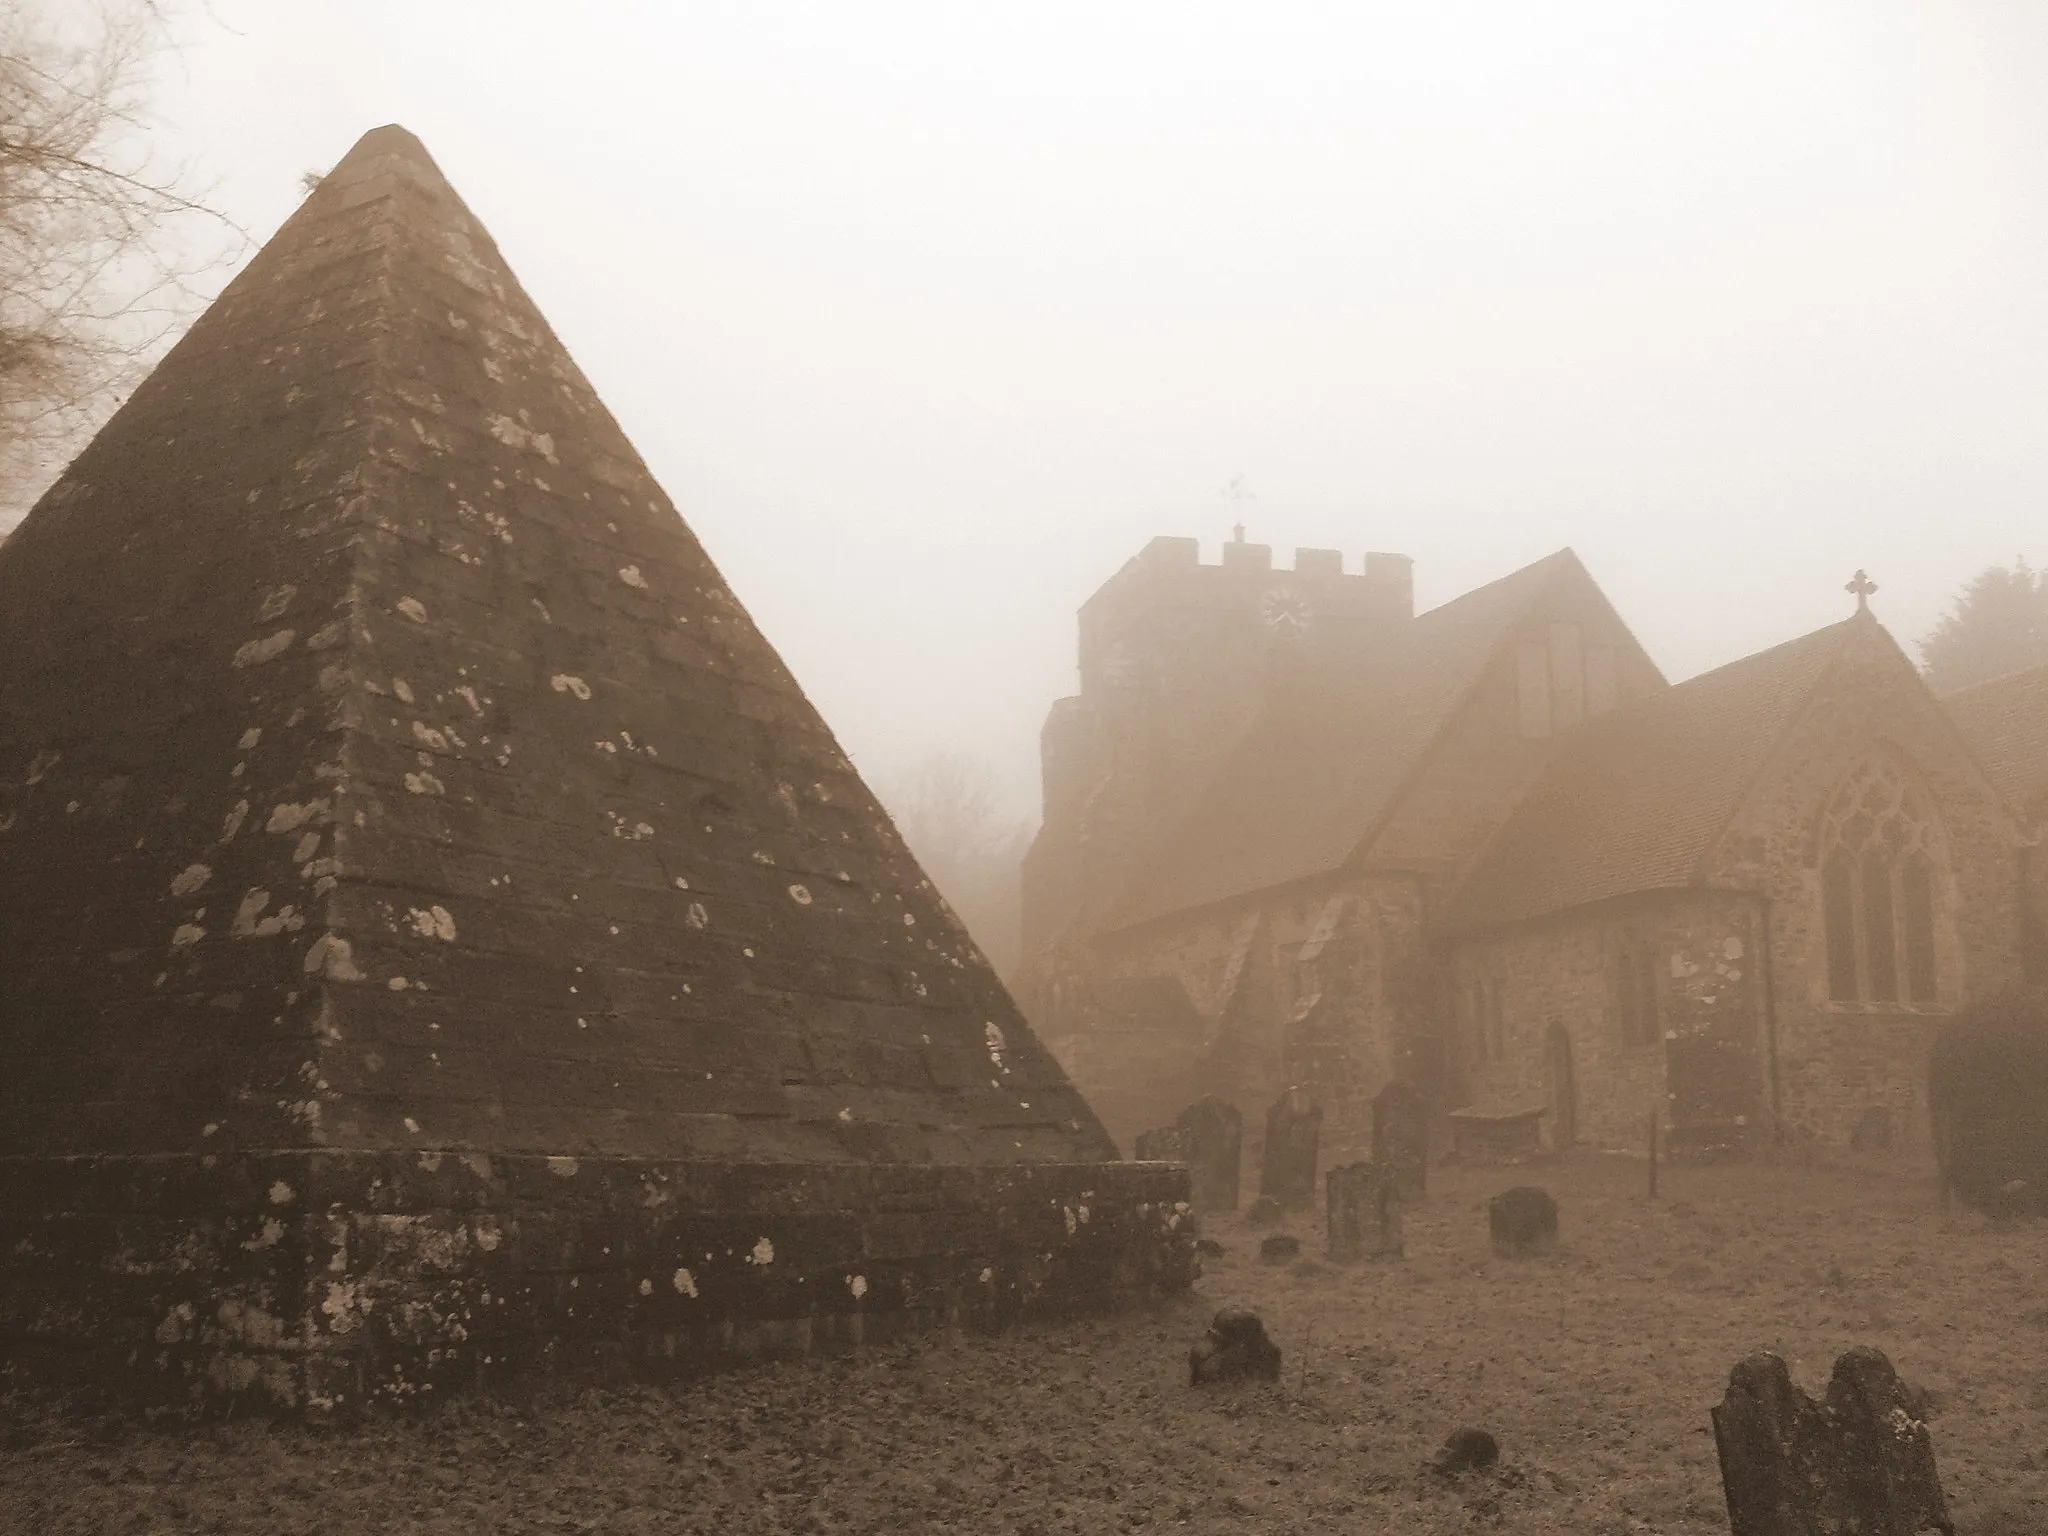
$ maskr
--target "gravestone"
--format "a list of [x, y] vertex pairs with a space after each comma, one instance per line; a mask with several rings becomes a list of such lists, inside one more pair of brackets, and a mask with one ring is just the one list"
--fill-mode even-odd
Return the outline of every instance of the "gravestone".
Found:
[[1233, 1105], [1211, 1094], [1182, 1111], [1175, 1127], [1186, 1135], [1185, 1156], [1191, 1170], [1191, 1202], [1198, 1211], [1211, 1214], [1236, 1211], [1239, 1197], [1242, 1133], [1241, 1115]]
[[1530, 1186], [1520, 1186], [1494, 1196], [1489, 1203], [1489, 1227], [1494, 1252], [1502, 1257], [1517, 1258], [1546, 1253], [1554, 1249], [1558, 1239], [1558, 1210], [1556, 1202], [1546, 1191]]
[[1851, 1350], [1838, 1359], [1825, 1398], [1817, 1404], [1792, 1382], [1785, 1360], [1769, 1352], [1754, 1353], [1735, 1366], [1722, 1404], [1711, 1411], [1732, 1536], [1910, 1536], [1925, 1531], [1952, 1532], [1927, 1426], [1913, 1415], [1907, 1394], [1885, 1354], [1868, 1347]]
[[1259, 1315], [1244, 1308], [1230, 1307], [1217, 1313], [1205, 1337], [1190, 1350], [1190, 1385], [1247, 1378], [1279, 1379], [1282, 1352], [1266, 1333]]
[[1393, 1169], [1402, 1198], [1416, 1200], [1424, 1194], [1430, 1137], [1430, 1118], [1427, 1104], [1411, 1087], [1398, 1081], [1387, 1084], [1373, 1100], [1372, 1162]]
[[1398, 1257], [1403, 1253], [1398, 1175], [1395, 1169], [1371, 1162], [1357, 1162], [1330, 1170], [1326, 1177], [1328, 1255], [1333, 1261], [1347, 1261], [1359, 1258]]
[[1274, 1234], [1263, 1239], [1260, 1246], [1260, 1255], [1263, 1262], [1274, 1264], [1290, 1262], [1300, 1256], [1301, 1246], [1299, 1238], [1290, 1234]]
[[1475, 1471], [1487, 1471], [1498, 1463], [1499, 1447], [1495, 1436], [1483, 1429], [1467, 1426], [1453, 1431], [1427, 1465], [1427, 1470], [1439, 1476], [1448, 1478]]
[[1261, 1195], [1271, 1195], [1284, 1208], [1295, 1211], [1310, 1208], [1314, 1201], [1322, 1108], [1305, 1090], [1293, 1086], [1281, 1094], [1268, 1111], [1260, 1181]]
[[1188, 1132], [1178, 1125], [1140, 1132], [1134, 1141], [1134, 1161], [1190, 1162], [1190, 1140]]

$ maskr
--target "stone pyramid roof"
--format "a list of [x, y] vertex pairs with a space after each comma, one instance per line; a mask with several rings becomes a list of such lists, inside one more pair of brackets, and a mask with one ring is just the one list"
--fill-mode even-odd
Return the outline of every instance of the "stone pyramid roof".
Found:
[[1113, 1160], [1115, 1150], [903, 847], [887, 818], [474, 219], [409, 132], [389, 126], [366, 136], [191, 329], [0, 551], [0, 1154], [329, 1147], [777, 1161], [991, 1163]]

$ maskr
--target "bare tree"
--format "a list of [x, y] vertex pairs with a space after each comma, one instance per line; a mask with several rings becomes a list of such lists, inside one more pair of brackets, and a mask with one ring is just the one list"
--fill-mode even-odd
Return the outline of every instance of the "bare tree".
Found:
[[190, 280], [219, 262], [224, 252], [196, 253], [178, 229], [190, 216], [205, 219], [216, 233], [241, 234], [180, 188], [181, 176], [157, 163], [145, 115], [152, 65], [170, 41], [166, 14], [156, 0], [0, 0], [0, 488], [0, 532], [16, 522], [56, 459], [79, 442], [197, 305]]
[[1008, 813], [997, 793], [988, 763], [969, 754], [950, 750], [929, 755], [909, 771], [884, 782], [879, 792], [912, 852], [1000, 974], [1011, 975], [1021, 953], [1021, 864], [1032, 830], [1028, 823]]
[[2035, 573], [2021, 557], [2011, 567], [1991, 566], [1970, 580], [1959, 594], [1952, 609], [1920, 644], [1924, 671], [1931, 688], [1943, 693], [2048, 662], [2048, 573]]

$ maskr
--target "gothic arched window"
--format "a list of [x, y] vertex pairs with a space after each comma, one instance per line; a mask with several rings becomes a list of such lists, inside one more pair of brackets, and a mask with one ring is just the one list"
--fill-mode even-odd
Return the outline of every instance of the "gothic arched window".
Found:
[[1931, 812], [1901, 764], [1879, 756], [1852, 772], [1835, 796], [1823, 823], [1820, 841], [1820, 870], [1829, 998], [1842, 1002], [1931, 1004], [1937, 1001], [1935, 911], [1940, 834]]

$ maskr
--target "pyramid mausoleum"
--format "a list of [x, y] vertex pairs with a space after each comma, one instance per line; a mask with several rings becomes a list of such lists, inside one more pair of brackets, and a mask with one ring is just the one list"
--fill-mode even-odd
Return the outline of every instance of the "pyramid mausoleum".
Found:
[[875, 1327], [1085, 1305], [1188, 1277], [1180, 1170], [1126, 1164], [907, 852], [888, 819], [467, 209], [408, 132], [369, 133], [205, 313], [0, 549], [0, 1338], [13, 1366], [85, 1367], [147, 1391], [324, 1409], [410, 1396], [547, 1362], [601, 1359], [657, 1370], [870, 1337]]

